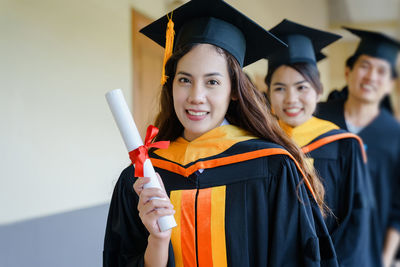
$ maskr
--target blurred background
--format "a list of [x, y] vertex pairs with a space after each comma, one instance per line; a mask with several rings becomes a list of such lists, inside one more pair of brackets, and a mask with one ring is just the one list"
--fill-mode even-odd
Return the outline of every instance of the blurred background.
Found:
[[[102, 266], [102, 248], [108, 208], [114, 185], [122, 169], [129, 165], [128, 155], [103, 95], [108, 91], [117, 88], [122, 88], [142, 134], [157, 111], [157, 97], [159, 92], [163, 49], [137, 33], [140, 28], [186, 1], [170, 0], [0, 0], [0, 228], [0, 266], [12, 267], [17, 266]], [[313, 27], [341, 34], [343, 38], [323, 51], [328, 57], [319, 64], [326, 97], [330, 90], [344, 87], [344, 62], [354, 51], [359, 40], [341, 29], [343, 25], [371, 30], [381, 31], [400, 40], [400, 0], [226, 0], [268, 30], [285, 18]], [[263, 81], [267, 66], [267, 61], [260, 61], [247, 67], [246, 71], [260, 90], [266, 90]], [[390, 98], [398, 119], [400, 108], [399, 81]]]

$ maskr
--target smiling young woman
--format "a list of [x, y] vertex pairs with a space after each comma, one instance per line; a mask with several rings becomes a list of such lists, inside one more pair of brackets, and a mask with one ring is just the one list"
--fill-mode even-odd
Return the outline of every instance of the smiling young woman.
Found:
[[[166, 81], [162, 88], [160, 99], [160, 111], [154, 124], [160, 129], [156, 140], [171, 140], [170, 148], [151, 151], [149, 155], [154, 166], [165, 184], [165, 191], [142, 187], [149, 180], [144, 177], [134, 177], [134, 165], [125, 169], [117, 183], [110, 206], [104, 248], [104, 266], [111, 266], [333, 266], [337, 266], [335, 252], [321, 213], [323, 209], [323, 187], [311, 168], [305, 162], [304, 155], [291, 139], [285, 135], [265, 105], [265, 97], [251, 84], [241, 68], [264, 57], [266, 48], [271, 54], [278, 47], [285, 47], [283, 43], [242, 14], [221, 0], [193, 0], [173, 11], [177, 38], [174, 50], [165, 67]], [[171, 15], [167, 15], [141, 31], [154, 40], [163, 43], [162, 33]], [[159, 217], [173, 213], [178, 225], [172, 230], [161, 232], [156, 224]]]
[[324, 218], [336, 249], [339, 264], [346, 266], [375, 266], [370, 255], [371, 245], [368, 234], [370, 226], [372, 203], [370, 183], [367, 169], [364, 163], [362, 141], [355, 135], [341, 130], [333, 123], [313, 117], [318, 102], [323, 90], [316, 62], [320, 56], [319, 51], [325, 46], [336, 40], [338, 36], [301, 25], [290, 21], [285, 20], [270, 30], [277, 36], [288, 42], [290, 48], [285, 50], [269, 59], [268, 72], [265, 80], [268, 87], [268, 95], [271, 107], [277, 117], [282, 128], [302, 149], [307, 154], [309, 162], [315, 167], [323, 182], [326, 191], [325, 200], [331, 212]]

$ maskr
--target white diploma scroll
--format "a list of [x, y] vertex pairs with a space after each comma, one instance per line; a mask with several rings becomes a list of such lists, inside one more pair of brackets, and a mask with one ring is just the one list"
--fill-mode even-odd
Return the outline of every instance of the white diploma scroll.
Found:
[[[106, 98], [109, 106], [122, 137], [128, 151], [129, 152], [143, 145], [143, 142], [141, 138], [135, 123], [126, 102], [121, 89], [116, 89], [111, 91], [106, 94]], [[147, 188], [151, 187], [162, 188], [159, 182], [150, 159], [146, 159], [143, 168], [144, 177], [150, 177], [150, 182], [143, 187]], [[161, 231], [165, 231], [174, 227], [177, 225], [173, 216], [174, 215], [167, 215], [169, 216], [160, 217], [158, 221], [159, 226]]]

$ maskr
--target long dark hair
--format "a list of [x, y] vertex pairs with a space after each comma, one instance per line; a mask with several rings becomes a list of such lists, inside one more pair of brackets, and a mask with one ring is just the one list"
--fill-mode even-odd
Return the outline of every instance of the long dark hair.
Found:
[[[241, 67], [235, 58], [227, 52], [219, 47], [215, 47], [220, 54], [224, 55], [227, 61], [232, 88], [232, 99], [229, 105], [226, 117], [230, 124], [235, 125], [249, 132], [255, 136], [268, 141], [281, 145], [296, 159], [310, 184], [314, 192], [318, 204], [322, 212], [324, 212], [324, 188], [311, 167], [305, 163], [305, 156], [297, 146], [283, 131], [279, 126], [266, 104], [266, 97], [259, 91], [255, 87], [246, 76]], [[174, 140], [181, 136], [184, 129], [175, 112], [173, 102], [172, 87], [178, 62], [183, 56], [193, 49], [196, 44], [186, 46], [174, 52], [166, 65], [165, 72], [168, 77], [167, 82], [163, 85], [160, 98], [160, 111], [156, 119], [155, 124], [160, 130], [155, 140]]]

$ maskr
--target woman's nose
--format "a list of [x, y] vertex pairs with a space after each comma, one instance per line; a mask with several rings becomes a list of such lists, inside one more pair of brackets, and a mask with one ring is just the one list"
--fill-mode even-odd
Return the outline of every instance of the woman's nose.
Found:
[[293, 90], [287, 90], [286, 94], [285, 95], [285, 102], [288, 103], [292, 103], [296, 101], [298, 97], [296, 92]]
[[190, 90], [190, 93], [188, 98], [188, 102], [191, 103], [197, 104], [202, 103], [204, 103], [205, 99], [205, 89], [198, 83], [194, 83]]

